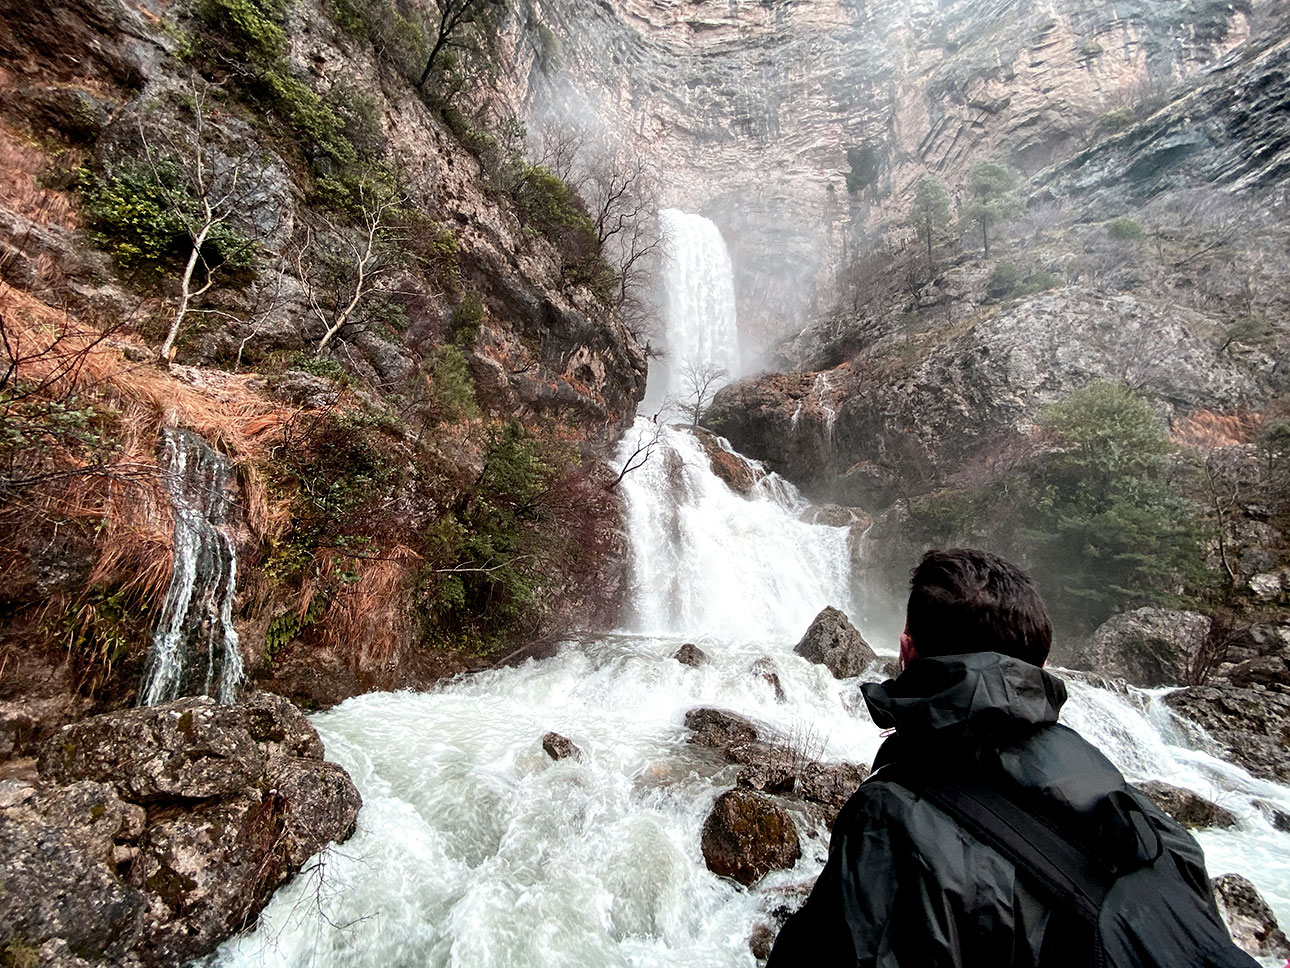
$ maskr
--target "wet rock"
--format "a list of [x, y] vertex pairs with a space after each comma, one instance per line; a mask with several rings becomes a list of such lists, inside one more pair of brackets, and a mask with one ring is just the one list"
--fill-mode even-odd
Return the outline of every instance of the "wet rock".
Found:
[[581, 751], [579, 747], [566, 737], [554, 732], [548, 732], [543, 736], [542, 743], [543, 750], [554, 760], [560, 760], [568, 758], [581, 758]]
[[1137, 787], [1158, 806], [1178, 823], [1188, 828], [1200, 828], [1215, 827], [1228, 828], [1236, 825], [1238, 819], [1231, 811], [1191, 791], [1160, 782], [1148, 782]]
[[1254, 657], [1238, 663], [1227, 672], [1227, 679], [1234, 685], [1239, 687], [1262, 686], [1281, 686], [1290, 685], [1290, 666], [1284, 658], [1272, 655]]
[[0, 893], [0, 922], [15, 926], [50, 964], [136, 965], [157, 966], [188, 963], [255, 919], [274, 891], [331, 841], [347, 839], [354, 831], [362, 799], [343, 768], [322, 760], [322, 745], [309, 721], [283, 698], [258, 694], [239, 706], [218, 706], [208, 699], [185, 699], [155, 707], [112, 712], [67, 726], [41, 747], [39, 783], [0, 783], [0, 864], [16, 873]]
[[274, 396], [283, 401], [305, 409], [324, 409], [335, 405], [341, 391], [333, 381], [325, 377], [315, 375], [299, 370], [288, 370], [270, 380], [269, 387]]
[[0, 893], [0, 924], [6, 937], [18, 936], [35, 946], [57, 937], [83, 957], [113, 964], [138, 942], [143, 931], [147, 900], [145, 893], [122, 882], [111, 869], [86, 852], [69, 831], [31, 817], [18, 820], [0, 814], [0, 870], [4, 871], [4, 888]]
[[40, 775], [61, 785], [85, 779], [112, 782], [124, 799], [143, 804], [164, 799], [205, 799], [233, 793], [246, 787], [264, 772], [267, 758], [248, 730], [248, 716], [237, 707], [221, 706], [208, 697], [192, 697], [157, 706], [139, 708], [91, 718], [64, 727], [43, 746], [39, 759]]
[[1219, 909], [1236, 944], [1254, 957], [1281, 959], [1290, 957], [1290, 944], [1278, 924], [1274, 913], [1252, 883], [1242, 876], [1228, 873], [1215, 878], [1211, 882]]
[[771, 871], [791, 867], [801, 855], [796, 827], [786, 811], [768, 798], [752, 791], [737, 789], [726, 792], [718, 797], [704, 825], [701, 844], [706, 864], [714, 873], [732, 878], [747, 887]]
[[1276, 829], [1290, 833], [1290, 814], [1280, 809], [1273, 803], [1263, 800], [1255, 800], [1254, 803]]
[[691, 432], [708, 457], [712, 472], [734, 492], [745, 496], [750, 494], [763, 473], [752, 465], [744, 458], [722, 446], [721, 439], [716, 435], [701, 428], [692, 428]]
[[1290, 782], [1290, 697], [1269, 690], [1245, 689], [1231, 685], [1209, 685], [1186, 688], [1170, 694], [1165, 699], [1166, 704], [1187, 721], [1200, 726], [1211, 739], [1221, 747], [1224, 755], [1256, 775], [1283, 783]]
[[842, 807], [870, 773], [869, 768], [863, 765], [847, 763], [830, 764], [808, 763], [801, 772], [798, 784], [798, 793], [805, 800], [820, 805], [823, 809], [823, 820], [827, 828], [831, 829]]
[[755, 661], [750, 671], [761, 678], [771, 686], [777, 702], [786, 702], [786, 696], [773, 661], [768, 657], [762, 657]]
[[758, 728], [746, 718], [725, 710], [704, 707], [688, 711], [685, 715], [685, 726], [693, 732], [688, 741], [697, 745], [724, 750], [740, 744], [753, 742], [758, 739]]
[[1090, 644], [1079, 653], [1073, 663], [1076, 668], [1086, 669], [1103, 675], [1122, 678], [1135, 685], [1153, 687], [1185, 683], [1189, 660], [1203, 648], [1211, 632], [1212, 621], [1199, 613], [1147, 607], [1114, 615], [1093, 632]]
[[898, 677], [903, 670], [899, 658], [893, 658], [884, 661], [881, 668], [882, 673], [886, 679], [894, 679]]
[[672, 657], [681, 664], [693, 667], [697, 667], [707, 662], [708, 658], [706, 654], [694, 644], [690, 643], [685, 643]]
[[758, 922], [753, 926], [748, 939], [749, 948], [755, 958], [759, 961], [764, 961], [768, 959], [776, 937], [776, 930], [764, 922]]
[[820, 808], [815, 812], [827, 828], [831, 829], [841, 809], [870, 772], [866, 766], [848, 763], [821, 763], [790, 747], [761, 743], [752, 743], [734, 747], [730, 752], [733, 761], [745, 764], [735, 780], [739, 787], [797, 799]]
[[842, 611], [832, 607], [827, 607], [820, 612], [793, 651], [812, 662], [825, 665], [835, 677], [841, 679], [861, 675], [876, 659], [876, 655]]

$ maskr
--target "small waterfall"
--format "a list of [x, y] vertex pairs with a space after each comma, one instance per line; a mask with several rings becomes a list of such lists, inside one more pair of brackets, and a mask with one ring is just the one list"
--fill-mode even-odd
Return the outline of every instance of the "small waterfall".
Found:
[[732, 262], [717, 226], [707, 218], [675, 209], [665, 209], [660, 212], [666, 247], [664, 274], [667, 359], [658, 371], [662, 392], [650, 392], [653, 398], [688, 394], [685, 368], [709, 365], [726, 369], [729, 378], [738, 375], [740, 361]]
[[243, 673], [238, 637], [232, 622], [237, 562], [234, 544], [225, 526], [230, 503], [231, 468], [227, 459], [209, 447], [201, 437], [184, 429], [166, 428], [159, 463], [171, 497], [174, 526], [174, 566], [163, 608], [155, 626], [140, 702], [147, 706], [186, 695], [211, 695], [224, 702], [233, 702]]
[[849, 607], [850, 561], [847, 529], [809, 524], [798, 519], [805, 502], [791, 484], [774, 474], [763, 476], [748, 499], [735, 494], [711, 472], [706, 452], [688, 432], [640, 420], [624, 440], [621, 462], [638, 447], [638, 441], [659, 432], [659, 440], [649, 461], [623, 478], [635, 575], [633, 609], [638, 632], [706, 635], [747, 640], [796, 640], [823, 606]]

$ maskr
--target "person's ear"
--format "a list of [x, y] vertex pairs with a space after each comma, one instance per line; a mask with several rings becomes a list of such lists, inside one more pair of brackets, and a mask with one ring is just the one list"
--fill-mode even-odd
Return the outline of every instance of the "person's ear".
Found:
[[900, 660], [902, 668], [918, 657], [913, 640], [907, 631], [901, 633], [900, 640]]

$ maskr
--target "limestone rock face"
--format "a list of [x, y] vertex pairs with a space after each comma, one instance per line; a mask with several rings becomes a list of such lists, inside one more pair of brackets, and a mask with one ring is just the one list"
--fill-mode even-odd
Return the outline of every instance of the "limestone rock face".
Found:
[[825, 665], [836, 679], [848, 678], [860, 675], [876, 660], [876, 655], [843, 612], [830, 606], [821, 611], [793, 651], [812, 662]]
[[1271, 908], [1248, 879], [1236, 874], [1223, 874], [1211, 882], [1218, 905], [1234, 941], [1249, 954], [1255, 957], [1280, 960], [1290, 955], [1290, 943], [1281, 929]]
[[1074, 667], [1125, 680], [1136, 685], [1151, 687], [1181, 684], [1186, 681], [1188, 662], [1205, 644], [1213, 626], [1210, 619], [1198, 613], [1154, 608], [1142, 608], [1114, 615], [1094, 631], [1090, 644], [1078, 657]]
[[1160, 782], [1140, 784], [1139, 789], [1149, 797], [1166, 813], [1181, 825], [1191, 828], [1222, 827], [1233, 827], [1238, 821], [1231, 811], [1190, 791]]
[[735, 789], [722, 794], [716, 801], [704, 825], [702, 836], [702, 849], [708, 868], [719, 875], [730, 877], [748, 887], [770, 871], [791, 867], [801, 854], [796, 827], [789, 815], [771, 799], [749, 790]]
[[331, 841], [345, 840], [353, 833], [362, 799], [342, 767], [322, 760], [323, 746], [309, 721], [283, 698], [260, 693], [239, 706], [219, 706], [206, 697], [104, 714], [64, 727], [41, 747], [39, 784], [10, 780], [0, 784], [0, 860], [8, 878], [0, 897], [0, 920], [47, 956], [51, 964], [158, 966], [188, 963], [252, 921], [274, 891]]
[[1221, 755], [1243, 766], [1253, 774], [1285, 783], [1290, 781], [1290, 696], [1262, 689], [1245, 689], [1231, 685], [1208, 685], [1183, 689], [1167, 696], [1165, 702], [1186, 720], [1200, 726], [1219, 747]]

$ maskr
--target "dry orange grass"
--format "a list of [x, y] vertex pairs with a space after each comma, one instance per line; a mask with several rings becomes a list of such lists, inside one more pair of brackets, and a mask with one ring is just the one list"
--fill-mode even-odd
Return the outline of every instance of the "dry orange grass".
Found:
[[410, 576], [422, 559], [414, 550], [405, 546], [397, 546], [373, 558], [344, 559], [344, 565], [357, 568], [357, 580], [343, 588], [332, 601], [323, 621], [325, 643], [339, 653], [352, 655], [361, 670], [379, 671], [395, 660], [403, 643], [411, 641], [413, 633], [408, 600]]
[[1240, 445], [1250, 442], [1259, 421], [1257, 415], [1219, 414], [1205, 409], [1178, 420], [1172, 427], [1171, 436], [1175, 443], [1185, 446], [1207, 449]]
[[285, 509], [274, 506], [251, 459], [264, 454], [278, 432], [296, 412], [263, 398], [250, 385], [251, 377], [185, 367], [163, 368], [152, 362], [133, 362], [124, 354], [144, 355], [148, 348], [125, 337], [105, 338], [103, 334], [28, 294], [0, 282], [0, 312], [14, 357], [20, 361], [15, 380], [46, 384], [44, 391], [51, 399], [66, 399], [70, 394], [112, 416], [119, 448], [105, 467], [78, 468], [71, 457], [61, 456], [71, 474], [64, 484], [42, 489], [43, 510], [96, 522], [98, 555], [87, 584], [117, 582], [146, 599], [163, 595], [172, 569], [172, 530], [169, 498], [157, 467], [156, 441], [163, 426], [181, 426], [192, 430], [232, 457], [246, 494], [246, 523], [260, 537], [285, 525]]
[[66, 193], [43, 188], [37, 184], [34, 173], [46, 167], [49, 161], [48, 155], [39, 149], [19, 141], [8, 131], [0, 126], [0, 205], [36, 224], [44, 226], [55, 225], [71, 228], [76, 226], [75, 211]]

